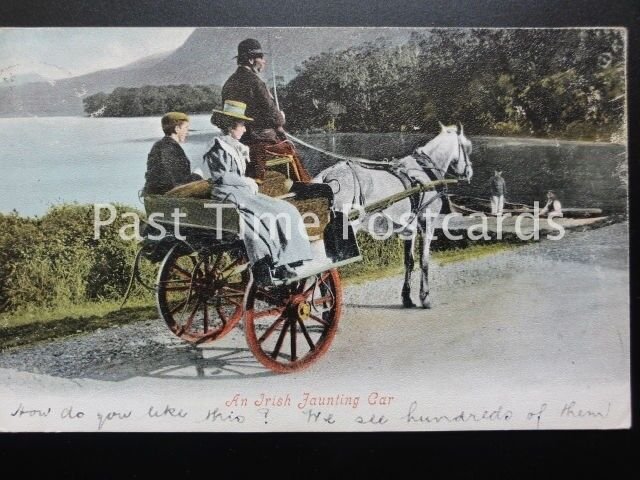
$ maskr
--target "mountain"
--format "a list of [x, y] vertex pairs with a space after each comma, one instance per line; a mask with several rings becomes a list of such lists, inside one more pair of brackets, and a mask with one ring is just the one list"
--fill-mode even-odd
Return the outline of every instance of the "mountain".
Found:
[[25, 84], [29, 83], [42, 82], [47, 82], [50, 80], [37, 73], [29, 72], [30, 73], [18, 74], [14, 74], [4, 75], [0, 77], [0, 88], [4, 88], [12, 86], [16, 86]]
[[355, 45], [385, 37], [393, 44], [401, 43], [410, 37], [411, 30], [396, 28], [248, 28], [197, 28], [187, 39], [184, 44], [172, 52], [147, 57], [123, 67], [99, 71], [53, 82], [42, 82], [14, 85], [0, 89], [0, 116], [83, 115], [82, 97], [103, 91], [107, 93], [118, 87], [137, 87], [145, 85], [195, 84], [222, 85], [236, 67], [235, 58], [237, 45], [241, 40], [250, 37], [259, 39], [265, 51], [269, 51], [267, 71], [264, 76], [266, 80], [271, 78], [270, 68], [275, 65], [275, 72], [287, 81], [295, 76], [295, 68], [308, 58], [326, 51], [343, 49]]

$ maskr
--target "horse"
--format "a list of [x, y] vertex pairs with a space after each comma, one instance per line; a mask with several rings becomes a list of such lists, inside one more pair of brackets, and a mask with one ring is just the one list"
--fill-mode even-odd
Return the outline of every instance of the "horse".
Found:
[[416, 307], [411, 298], [411, 278], [415, 263], [414, 249], [418, 231], [422, 234], [420, 301], [423, 308], [431, 308], [428, 275], [429, 267], [430, 245], [435, 229], [435, 220], [442, 209], [442, 191], [428, 190], [393, 204], [377, 214], [362, 214], [364, 208], [368, 205], [405, 190], [413, 185], [444, 179], [450, 169], [454, 177], [470, 182], [473, 174], [470, 158], [472, 147], [471, 143], [464, 135], [462, 124], [447, 127], [440, 123], [441, 132], [425, 145], [417, 148], [411, 154], [392, 162], [374, 162], [361, 159], [353, 159], [340, 161], [322, 171], [311, 180], [315, 183], [328, 183], [333, 191], [335, 209], [347, 215], [354, 209], [361, 212], [359, 221], [352, 223], [355, 229], [363, 229], [374, 235], [380, 235], [380, 230], [391, 231], [404, 240], [404, 259], [405, 275], [401, 294], [402, 304], [405, 308]]

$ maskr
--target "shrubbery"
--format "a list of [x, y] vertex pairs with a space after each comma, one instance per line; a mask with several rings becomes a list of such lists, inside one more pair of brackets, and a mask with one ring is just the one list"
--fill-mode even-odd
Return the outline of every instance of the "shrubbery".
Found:
[[125, 223], [120, 220], [120, 214], [132, 209], [121, 205], [116, 206], [119, 220], [101, 230], [101, 237], [98, 241], [93, 238], [93, 219], [94, 211], [92, 205], [62, 205], [51, 208], [42, 218], [23, 218], [14, 213], [8, 215], [0, 214], [0, 314], [25, 309], [60, 307], [104, 300], [113, 300], [121, 298], [126, 289], [136, 249], [136, 242], [122, 240], [117, 232]]

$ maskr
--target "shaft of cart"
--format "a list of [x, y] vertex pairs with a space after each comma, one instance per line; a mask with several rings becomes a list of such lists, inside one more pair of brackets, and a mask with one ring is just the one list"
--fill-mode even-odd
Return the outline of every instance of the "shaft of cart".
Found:
[[348, 216], [349, 221], [353, 221], [359, 218], [363, 214], [369, 214], [381, 211], [400, 201], [420, 193], [427, 191], [434, 190], [436, 187], [457, 184], [459, 180], [451, 179], [443, 179], [421, 184], [393, 195], [389, 196], [365, 206], [361, 209], [351, 211]]

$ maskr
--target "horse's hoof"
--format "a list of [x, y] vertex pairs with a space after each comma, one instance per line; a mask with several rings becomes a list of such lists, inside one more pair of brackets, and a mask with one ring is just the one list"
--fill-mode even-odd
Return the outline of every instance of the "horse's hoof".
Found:
[[409, 298], [403, 298], [402, 303], [403, 307], [406, 308], [415, 308], [416, 306], [416, 304]]
[[432, 305], [430, 299], [427, 297], [423, 298], [421, 298], [421, 302], [422, 308], [426, 309], [430, 309]]

